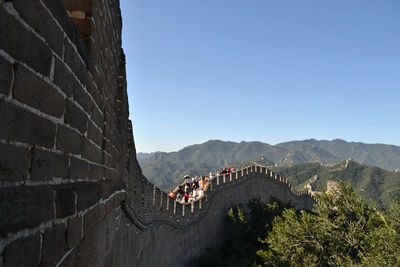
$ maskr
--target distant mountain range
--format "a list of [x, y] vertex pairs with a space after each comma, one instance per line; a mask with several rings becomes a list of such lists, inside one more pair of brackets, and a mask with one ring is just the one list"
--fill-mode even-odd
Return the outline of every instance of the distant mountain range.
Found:
[[400, 147], [391, 145], [377, 144], [369, 144], [350, 142], [338, 139], [330, 141], [310, 139], [309, 140], [286, 142], [275, 145], [271, 145], [260, 142], [228, 142], [217, 140], [211, 140], [204, 143], [186, 147], [179, 151], [168, 153], [163, 152], [145, 153], [138, 153], [138, 159], [144, 174], [149, 180], [164, 189], [171, 188], [179, 182], [185, 174], [196, 175], [204, 175], [211, 171], [214, 172], [222, 167], [230, 165], [240, 165], [244, 162], [251, 163], [251, 159], [260, 159], [261, 155], [269, 165], [288, 166], [301, 163], [313, 162], [323, 164], [331, 164], [351, 158], [358, 162], [363, 164], [376, 166], [391, 171], [391, 170], [400, 169]]

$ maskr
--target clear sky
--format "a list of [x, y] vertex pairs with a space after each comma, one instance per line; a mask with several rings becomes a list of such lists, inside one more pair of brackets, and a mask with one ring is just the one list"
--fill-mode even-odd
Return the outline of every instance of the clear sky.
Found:
[[312, 138], [329, 140], [339, 138], [349, 141], [372, 143], [400, 144], [400, 0], [284, 0], [120, 0], [123, 19], [123, 47], [126, 54], [129, 103], [137, 152], [166, 151], [176, 151], [188, 145], [202, 143], [210, 139], [218, 139], [228, 141], [259, 141], [271, 144], [287, 141]]

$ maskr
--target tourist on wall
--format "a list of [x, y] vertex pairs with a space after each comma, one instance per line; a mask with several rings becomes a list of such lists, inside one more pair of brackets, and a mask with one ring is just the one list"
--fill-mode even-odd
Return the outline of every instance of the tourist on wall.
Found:
[[177, 196], [177, 201], [180, 203], [182, 203], [183, 197], [184, 196], [180, 193], [178, 193]]
[[182, 194], [183, 196], [184, 192], [184, 186], [181, 184], [179, 184], [178, 189], [178, 193]]

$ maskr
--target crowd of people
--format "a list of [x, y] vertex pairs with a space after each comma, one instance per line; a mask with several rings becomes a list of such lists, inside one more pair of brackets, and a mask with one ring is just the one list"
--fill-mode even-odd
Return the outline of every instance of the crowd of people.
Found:
[[224, 174], [238, 171], [238, 169], [234, 166], [232, 167], [228, 166], [228, 168], [223, 168], [217, 173], [220, 174]]
[[185, 203], [189, 203], [196, 200], [201, 198], [203, 196], [204, 192], [208, 186], [208, 183], [216, 176], [238, 171], [237, 167], [232, 167], [228, 166], [230, 167], [220, 169], [215, 175], [211, 172], [206, 176], [192, 176], [191, 179], [189, 175], [184, 175], [184, 182], [178, 185], [176, 189], [170, 191], [169, 195], [172, 199], [176, 199], [176, 201], [183, 204]]
[[190, 177], [189, 175], [185, 175], [184, 178], [184, 182], [178, 185], [178, 186], [175, 190], [170, 192], [170, 197], [177, 200], [180, 203], [188, 203], [197, 199], [201, 198], [205, 189], [206, 185], [207, 185], [209, 180], [213, 178], [214, 177], [210, 174], [208, 177], [204, 176], [197, 177]]

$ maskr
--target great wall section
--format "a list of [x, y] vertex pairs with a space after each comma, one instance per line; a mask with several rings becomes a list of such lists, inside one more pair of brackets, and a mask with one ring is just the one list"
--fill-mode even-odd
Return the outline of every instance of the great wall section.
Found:
[[175, 202], [143, 176], [137, 161], [131, 124], [129, 120], [124, 54], [121, 47], [121, 15], [118, 0], [11, 0], [0, 0], [0, 239], [0, 267], [23, 266], [182, 266], [203, 252], [207, 247], [222, 242], [224, 238], [224, 221], [228, 207], [257, 198], [267, 201], [273, 196], [286, 202], [290, 201], [298, 208], [311, 209], [314, 201], [307, 193], [293, 190], [287, 180], [261, 166], [254, 166], [213, 179], [202, 200], [185, 205]]

